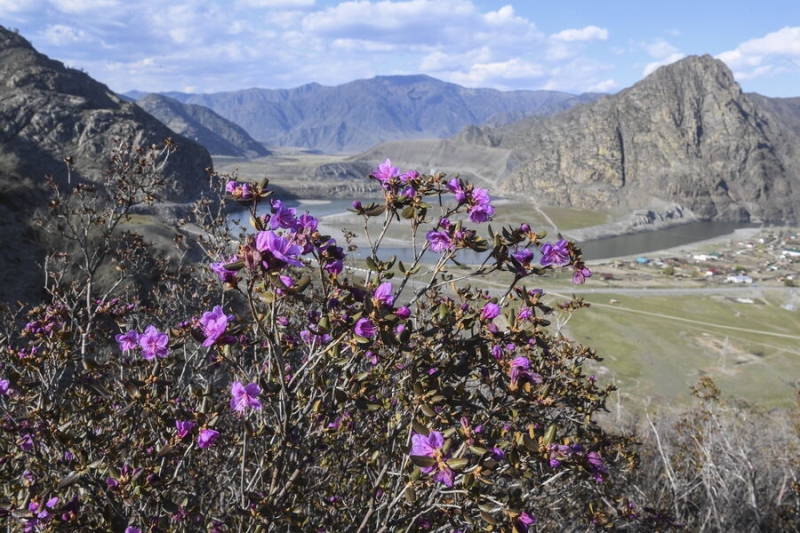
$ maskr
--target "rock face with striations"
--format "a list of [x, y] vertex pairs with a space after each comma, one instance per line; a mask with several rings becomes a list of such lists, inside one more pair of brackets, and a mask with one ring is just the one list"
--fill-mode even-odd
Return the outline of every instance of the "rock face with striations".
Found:
[[265, 147], [250, 137], [245, 130], [209, 109], [203, 106], [182, 103], [169, 97], [153, 93], [138, 100], [135, 103], [176, 133], [193, 140], [205, 147], [212, 154], [238, 157], [253, 158], [265, 156], [269, 154]]
[[800, 140], [790, 124], [773, 110], [779, 107], [764, 105], [742, 93], [730, 70], [721, 62], [707, 55], [691, 57], [661, 68], [637, 84], [621, 92], [544, 119], [526, 119], [504, 127], [463, 130], [462, 140], [513, 150], [523, 161], [503, 183], [504, 191], [524, 194], [542, 203], [588, 208], [619, 206], [642, 208], [664, 201], [685, 207], [699, 218], [708, 220], [797, 222], [800, 217], [800, 169], [797, 151]]
[[74, 165], [71, 180], [99, 180], [106, 169], [111, 147], [115, 140], [131, 137], [138, 146], [161, 145], [168, 136], [178, 145], [178, 150], [170, 158], [164, 172], [166, 187], [164, 201], [182, 202], [195, 198], [207, 187], [207, 170], [212, 164], [208, 151], [195, 143], [178, 136], [134, 104], [122, 100], [106, 87], [82, 72], [67, 68], [61, 63], [38, 53], [26, 39], [0, 26], [0, 233], [14, 246], [6, 246], [0, 265], [0, 302], [37, 296], [37, 289], [42, 286], [38, 271], [43, 252], [38, 246], [29, 222], [35, 210], [46, 203], [45, 176], [50, 174], [63, 181], [67, 175], [64, 157], [71, 157]]
[[196, 197], [206, 182], [206, 168], [212, 165], [208, 152], [196, 143], [177, 135], [133, 103], [123, 101], [105, 86], [82, 72], [72, 69], [39, 53], [21, 36], [0, 27], [0, 160], [3, 182], [28, 179], [39, 183], [48, 172], [58, 177], [65, 174], [64, 157], [72, 157], [77, 176], [89, 180], [97, 180], [106, 168], [110, 148], [115, 139], [132, 137], [134, 144], [142, 146], [161, 145], [165, 138], [171, 137], [180, 148], [170, 159], [165, 170], [167, 201], [185, 201]]

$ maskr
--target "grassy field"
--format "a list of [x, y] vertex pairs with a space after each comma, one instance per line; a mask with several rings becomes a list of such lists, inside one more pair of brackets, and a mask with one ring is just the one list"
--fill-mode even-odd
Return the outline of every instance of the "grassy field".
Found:
[[[784, 407], [795, 404], [800, 369], [799, 360], [800, 319], [797, 312], [783, 308], [787, 292], [767, 291], [753, 303], [741, 303], [732, 297], [716, 295], [634, 296], [627, 294], [586, 294], [585, 300], [594, 306], [575, 314], [565, 326], [567, 336], [595, 349], [606, 360], [595, 370], [604, 380], [617, 382], [626, 401], [642, 404], [648, 401], [655, 403], [689, 401], [691, 387], [701, 375], [708, 375], [720, 386], [725, 394], [766, 406]], [[609, 304], [612, 299], [620, 303]]]

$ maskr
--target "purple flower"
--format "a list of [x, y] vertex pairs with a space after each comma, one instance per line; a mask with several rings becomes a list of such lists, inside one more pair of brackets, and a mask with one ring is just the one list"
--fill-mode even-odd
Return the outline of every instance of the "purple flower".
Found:
[[142, 356], [147, 360], [151, 360], [157, 356], [163, 358], [167, 356], [169, 352], [168, 343], [169, 345], [169, 338], [167, 334], [160, 332], [152, 325], [146, 328], [145, 333], [139, 336], [138, 343], [142, 350]]
[[399, 176], [399, 169], [391, 166], [391, 160], [387, 158], [384, 163], [380, 164], [372, 174], [374, 178], [380, 181], [385, 188], [390, 180]]
[[252, 383], [243, 386], [239, 381], [232, 383], [231, 390], [232, 398], [230, 404], [231, 408], [238, 413], [243, 413], [248, 407], [257, 410], [261, 409], [262, 405], [258, 398], [261, 392], [260, 388], [257, 383]]
[[205, 429], [200, 431], [197, 441], [198, 446], [201, 448], [207, 448], [212, 447], [220, 434], [216, 431], [212, 429]]
[[542, 266], [547, 266], [554, 265], [559, 267], [568, 264], [570, 260], [569, 253], [567, 246], [567, 241], [564, 239], [559, 239], [555, 245], [548, 242], [543, 245], [541, 250], [542, 254], [540, 261]]
[[33, 437], [29, 434], [25, 434], [19, 439], [18, 443], [20, 448], [24, 451], [29, 451], [33, 448], [34, 444]]
[[485, 204], [487, 205], [475, 205], [470, 208], [469, 212], [469, 216], [470, 220], [474, 223], [480, 223], [488, 221], [494, 214], [494, 209], [491, 205]]
[[175, 423], [177, 430], [177, 436], [181, 439], [185, 438], [192, 430], [195, 426], [195, 423], [192, 421], [186, 421], [176, 420]]
[[119, 481], [116, 479], [112, 477], [107, 477], [106, 482], [107, 488], [112, 490], [118, 488], [119, 486]]
[[372, 296], [378, 301], [390, 307], [393, 305], [394, 301], [393, 290], [393, 285], [389, 282], [384, 282], [378, 286]]
[[572, 280], [574, 284], [583, 284], [586, 278], [591, 277], [592, 273], [587, 267], [583, 266], [580, 268], [576, 268], [573, 276]]
[[303, 213], [297, 220], [297, 231], [304, 233], [312, 233], [317, 230], [318, 226], [318, 219], [308, 213]]
[[10, 384], [9, 380], [5, 379], [0, 379], [0, 396], [4, 396], [9, 395]]
[[221, 306], [215, 306], [211, 312], [204, 312], [199, 322], [206, 338], [203, 343], [203, 346], [208, 347], [216, 343], [225, 332], [228, 321], [232, 319], [232, 316], [226, 316], [223, 312]]
[[285, 208], [280, 200], [274, 200], [272, 203], [272, 209], [273, 213], [269, 221], [271, 230], [281, 228], [295, 230], [297, 227], [296, 208]]
[[377, 329], [371, 322], [368, 318], [362, 318], [357, 321], [354, 330], [356, 335], [370, 339], [376, 336]]
[[212, 263], [209, 265], [211, 270], [218, 275], [218, 276], [223, 283], [233, 283], [236, 278], [237, 272], [233, 270], [229, 270], [225, 268], [225, 265], [237, 261], [238, 259], [235, 255], [227, 261]]
[[451, 178], [446, 185], [447, 189], [454, 193], [456, 201], [460, 204], [463, 204], [466, 200], [466, 192], [462, 186], [460, 180], [457, 178]]
[[257, 234], [255, 240], [256, 249], [261, 252], [269, 252], [274, 258], [283, 263], [301, 267], [304, 265], [298, 260], [298, 256], [304, 251], [302, 247], [285, 238], [270, 231], [262, 231]]
[[416, 179], [420, 176], [418, 172], [414, 170], [411, 170], [404, 173], [399, 176], [399, 180], [404, 183], [408, 183], [408, 182]]
[[141, 533], [141, 530], [138, 528], [132, 526], [128, 526], [124, 531], [124, 533]]
[[533, 315], [532, 309], [528, 307], [524, 307], [519, 310], [519, 312], [517, 316], [517, 320], [520, 321], [530, 320]]
[[431, 230], [425, 235], [430, 244], [430, 248], [433, 252], [440, 253], [445, 251], [451, 248], [451, 240], [447, 232]]
[[529, 529], [529, 526], [535, 523], [535, 518], [531, 515], [526, 512], [522, 512], [515, 520], [515, 525], [514, 530], [520, 533], [528, 533]]
[[131, 330], [124, 334], [119, 334], [115, 336], [115, 338], [119, 345], [121, 351], [125, 352], [133, 350], [138, 347], [138, 342], [139, 336], [137, 332], [133, 330]]
[[489, 302], [485, 305], [482, 311], [480, 316], [482, 321], [490, 321], [499, 316], [500, 312], [500, 308], [497, 304]]
[[529, 264], [533, 258], [534, 254], [530, 249], [524, 248], [514, 253], [513, 256], [521, 265], [525, 266]]
[[608, 469], [599, 453], [591, 451], [586, 454], [586, 468], [593, 476], [597, 482], [603, 482], [608, 474]]
[[398, 308], [395, 313], [397, 317], [403, 320], [407, 320], [411, 315], [411, 311], [408, 307], [404, 306], [399, 308]]
[[433, 472], [433, 480], [442, 483], [449, 488], [452, 488], [454, 481], [454, 473], [446, 464], [447, 457], [443, 453], [442, 448], [444, 444], [444, 439], [442, 433], [435, 431], [431, 431], [428, 436], [417, 433], [412, 434], [412, 444], [409, 455], [414, 456], [426, 456], [436, 460], [436, 464], [419, 468], [424, 473], [429, 474]]
[[541, 377], [537, 374], [529, 371], [530, 366], [530, 362], [527, 357], [520, 356], [512, 360], [510, 373], [511, 383], [510, 388], [515, 391], [518, 386], [521, 379], [525, 379], [532, 383], [541, 383], [542, 381]]

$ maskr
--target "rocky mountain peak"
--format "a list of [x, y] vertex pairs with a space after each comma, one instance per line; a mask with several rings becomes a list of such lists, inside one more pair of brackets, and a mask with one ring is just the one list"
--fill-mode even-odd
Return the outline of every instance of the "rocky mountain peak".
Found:
[[800, 215], [800, 181], [797, 158], [791, 147], [800, 140], [776, 115], [742, 93], [729, 68], [709, 55], [693, 56], [660, 68], [630, 88], [548, 118], [522, 120], [508, 126], [463, 132], [462, 139], [513, 150], [524, 162], [503, 184], [508, 192], [527, 194], [544, 203], [590, 208], [616, 206], [643, 208], [664, 201], [684, 206], [700, 219], [796, 221]]

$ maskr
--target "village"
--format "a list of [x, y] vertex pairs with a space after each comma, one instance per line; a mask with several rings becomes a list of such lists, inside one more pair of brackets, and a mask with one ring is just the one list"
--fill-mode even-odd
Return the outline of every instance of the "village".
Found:
[[613, 259], [594, 262], [593, 286], [599, 282], [610, 288], [680, 287], [684, 288], [728, 285], [737, 286], [790, 287], [800, 286], [800, 238], [796, 229], [765, 228], [749, 232], [741, 240], [738, 235], [715, 239], [690, 246], [684, 246], [634, 257]]

